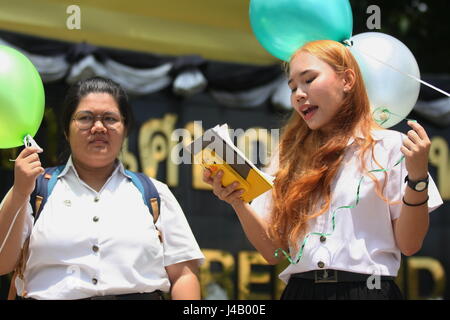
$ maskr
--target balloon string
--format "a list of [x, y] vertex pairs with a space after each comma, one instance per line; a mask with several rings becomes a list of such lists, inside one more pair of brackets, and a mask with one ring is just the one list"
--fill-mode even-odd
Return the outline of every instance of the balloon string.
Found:
[[353, 45], [353, 41], [351, 40], [344, 40], [343, 43], [349, 46], [353, 48], [352, 49], [369, 57], [382, 64], [394, 70], [419, 82], [449, 97], [450, 97], [450, 93], [447, 92], [441, 89], [434, 86], [429, 83], [418, 78], [417, 77], [406, 72], [404, 72], [385, 62], [363, 51], [359, 49], [356, 49]]
[[[322, 233], [314, 232], [308, 233], [305, 237], [303, 241], [296, 259], [295, 258], [295, 262], [291, 257], [288, 252], [287, 252], [281, 248], [275, 250], [274, 256], [278, 258], [281, 252], [291, 264], [297, 264], [303, 256], [304, 249], [310, 237], [310, 236], [314, 235], [328, 237], [332, 235], [335, 230], [336, 226], [336, 214], [338, 210], [346, 208], [349, 209], [355, 208], [358, 204], [360, 200], [360, 189], [364, 176], [361, 177], [357, 186], [355, 204], [347, 206], [342, 206], [335, 209], [332, 214], [332, 231], [328, 233]], [[389, 169], [375, 169], [367, 172], [369, 173], [380, 172], [387, 172], [391, 170], [398, 165], [404, 160], [403, 154], [398, 161]], [[380, 109], [383, 114], [391, 115], [400, 116], [396, 114], [391, 112], [385, 108], [377, 108], [374, 112]], [[417, 122], [416, 120], [412, 119], [407, 119], [405, 120]], [[383, 120], [382, 124], [388, 120], [389, 118]]]
[[[310, 236], [314, 235], [327, 237], [332, 235], [335, 230], [336, 226], [336, 214], [338, 210], [346, 208], [349, 209], [355, 208], [358, 204], [360, 200], [360, 189], [364, 176], [361, 176], [357, 187], [355, 205], [343, 206], [339, 207], [334, 210], [332, 216], [332, 231], [328, 233], [324, 233], [312, 232], [306, 235], [299, 252], [295, 262], [288, 253], [284, 250], [280, 248], [276, 249], [274, 256], [278, 257], [279, 255], [280, 250], [287, 259], [291, 264], [297, 264], [303, 256], [304, 249]], [[367, 173], [382, 172], [387, 172], [399, 164], [404, 160], [404, 156], [400, 156], [402, 157], [393, 165], [391, 169], [377, 169], [369, 171]]]

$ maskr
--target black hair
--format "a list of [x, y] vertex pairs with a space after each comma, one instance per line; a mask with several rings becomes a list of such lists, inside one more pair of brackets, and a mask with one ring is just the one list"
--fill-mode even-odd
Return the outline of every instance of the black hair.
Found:
[[134, 119], [131, 107], [128, 100], [128, 96], [121, 86], [112, 80], [102, 77], [97, 76], [80, 80], [69, 87], [64, 100], [63, 105], [61, 119], [61, 127], [66, 139], [63, 140], [62, 152], [59, 154], [58, 159], [59, 164], [65, 164], [71, 153], [70, 147], [67, 140], [69, 136], [69, 130], [73, 115], [81, 100], [90, 93], [108, 93], [114, 98], [118, 105], [121, 116], [124, 118], [124, 123], [127, 135], [129, 134], [132, 128]]
[[102, 77], [97, 76], [81, 80], [70, 86], [64, 100], [61, 121], [62, 119], [62, 128], [65, 135], [67, 138], [69, 135], [69, 130], [73, 115], [81, 100], [90, 93], [107, 93], [111, 95], [118, 104], [121, 115], [124, 119], [124, 123], [127, 135], [128, 135], [132, 128], [133, 120], [132, 110], [128, 100], [128, 96], [121, 86], [112, 80]]

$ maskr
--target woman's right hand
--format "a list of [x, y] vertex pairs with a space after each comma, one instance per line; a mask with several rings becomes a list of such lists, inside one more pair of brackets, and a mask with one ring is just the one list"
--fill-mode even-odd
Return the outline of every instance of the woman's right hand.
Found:
[[213, 187], [213, 192], [219, 199], [224, 201], [234, 207], [234, 206], [242, 204], [244, 202], [241, 197], [244, 192], [244, 189], [238, 189], [240, 185], [237, 181], [231, 184], [226, 187], [223, 187], [222, 184], [223, 171], [219, 170], [217, 174], [213, 177], [211, 177], [211, 171], [207, 169], [204, 169], [203, 174], [203, 181], [209, 184]]
[[32, 193], [35, 187], [36, 179], [40, 174], [44, 173], [38, 154], [39, 148], [27, 147], [21, 152], [15, 161], [14, 174], [14, 191], [18, 194], [22, 196], [27, 197]]

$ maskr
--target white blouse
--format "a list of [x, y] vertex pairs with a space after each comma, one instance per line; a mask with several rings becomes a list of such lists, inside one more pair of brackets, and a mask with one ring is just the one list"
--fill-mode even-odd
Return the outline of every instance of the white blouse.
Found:
[[[378, 197], [375, 191], [375, 184], [368, 176], [364, 176], [360, 186], [359, 203], [353, 208], [338, 208], [344, 206], [355, 206], [358, 183], [363, 175], [359, 170], [359, 158], [354, 156], [358, 151], [353, 139], [350, 140], [344, 156], [343, 162], [331, 186], [331, 205], [328, 211], [317, 218], [310, 220], [307, 233], [332, 234], [324, 237], [317, 235], [311, 235], [306, 242], [302, 256], [298, 263], [289, 265], [279, 276], [286, 284], [292, 274], [321, 269], [332, 269], [365, 274], [396, 276], [400, 266], [401, 252], [396, 245], [393, 228], [392, 221], [399, 218], [402, 204], [401, 200], [406, 187], [404, 180], [407, 173], [404, 161], [394, 166], [402, 157], [401, 148], [405, 135], [399, 132], [388, 130], [378, 130], [371, 133], [376, 142], [374, 150], [375, 159], [387, 170], [387, 184], [384, 191], [384, 196], [391, 202], [396, 201], [390, 204]], [[269, 218], [271, 202], [271, 192], [269, 191], [254, 200], [251, 205], [254, 210], [265, 219]], [[428, 200], [428, 211], [431, 212], [443, 203], [434, 181], [429, 175]], [[368, 171], [380, 168], [371, 160], [370, 154], [366, 161]], [[385, 178], [383, 172], [373, 173], [382, 184]], [[295, 262], [298, 256], [298, 250], [294, 254], [291, 246], [291, 256]], [[335, 229], [333, 232], [332, 215], [335, 210]], [[304, 238], [300, 238], [298, 242], [298, 249], [302, 246]]]
[[156, 290], [168, 292], [170, 288], [170, 282], [165, 267], [180, 262], [197, 259], [202, 263], [204, 258], [182, 210], [174, 196], [166, 185], [154, 179], [152, 181], [160, 194], [161, 202], [160, 215], [155, 227], [162, 233], [163, 243], [160, 242], [153, 222], [153, 218], [143, 200], [140, 192], [129, 179], [120, 163], [100, 191], [96, 192], [80, 179], [70, 158], [57, 183], [34, 226], [31, 206], [27, 205], [28, 217], [23, 236], [23, 241], [31, 234], [29, 250], [30, 253], [24, 274], [25, 284], [17, 277], [16, 286], [20, 295], [25, 286], [27, 297], [38, 299], [79, 299], [95, 296], [149, 292]]

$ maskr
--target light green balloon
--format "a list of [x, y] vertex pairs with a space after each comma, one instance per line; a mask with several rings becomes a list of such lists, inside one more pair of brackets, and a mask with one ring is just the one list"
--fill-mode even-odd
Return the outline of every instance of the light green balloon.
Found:
[[0, 148], [11, 148], [23, 145], [23, 139], [28, 134], [33, 137], [38, 130], [43, 118], [45, 106], [45, 97], [43, 84], [38, 72], [34, 66], [28, 58], [17, 50], [6, 46], [0, 45]]

